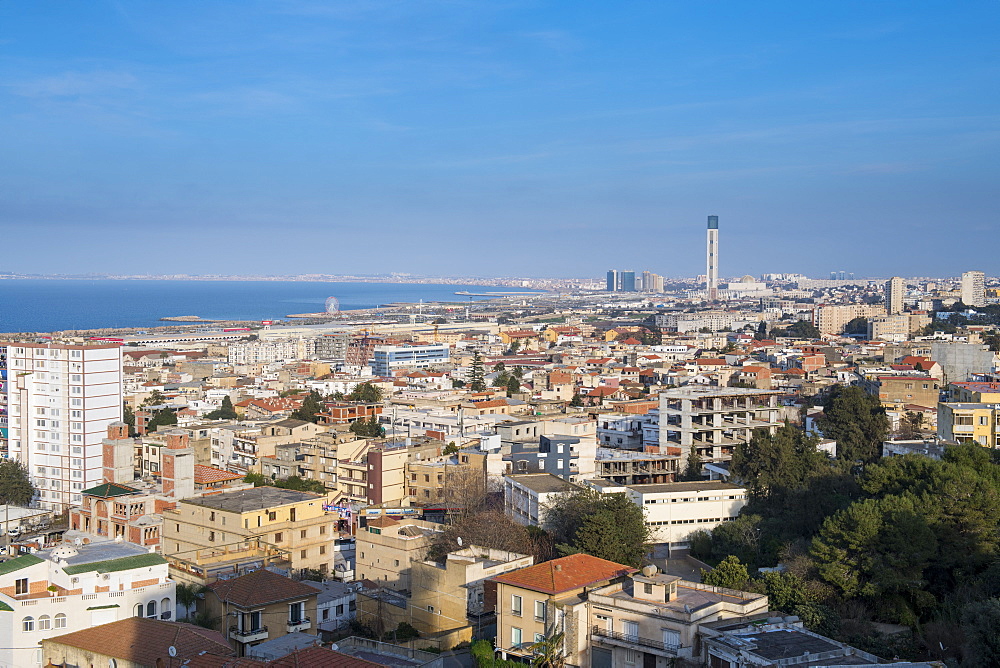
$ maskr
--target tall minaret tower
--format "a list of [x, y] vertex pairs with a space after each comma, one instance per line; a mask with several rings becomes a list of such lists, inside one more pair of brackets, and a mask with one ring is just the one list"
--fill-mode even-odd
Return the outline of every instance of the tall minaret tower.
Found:
[[707, 267], [706, 278], [707, 296], [709, 301], [716, 301], [718, 297], [718, 216], [708, 216], [707, 235]]

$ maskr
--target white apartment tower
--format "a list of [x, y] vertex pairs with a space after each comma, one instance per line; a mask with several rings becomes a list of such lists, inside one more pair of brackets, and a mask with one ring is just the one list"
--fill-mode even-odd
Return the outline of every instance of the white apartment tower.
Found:
[[900, 277], [892, 277], [885, 283], [885, 290], [886, 310], [888, 315], [894, 315], [903, 314], [904, 308], [905, 280]]
[[8, 457], [19, 459], [27, 469], [38, 491], [40, 507], [63, 510], [81, 500], [81, 491], [102, 482], [102, 440], [107, 436], [109, 424], [122, 419], [122, 351], [118, 345], [80, 345], [49, 343], [0, 342], [0, 416], [6, 420], [0, 431], [0, 446]]
[[716, 301], [718, 296], [718, 216], [708, 216], [707, 233], [707, 266], [706, 277], [707, 297], [709, 301]]
[[983, 271], [969, 271], [962, 274], [961, 281], [961, 299], [964, 304], [968, 306], [984, 306], [986, 302], [985, 295], [985, 276]]

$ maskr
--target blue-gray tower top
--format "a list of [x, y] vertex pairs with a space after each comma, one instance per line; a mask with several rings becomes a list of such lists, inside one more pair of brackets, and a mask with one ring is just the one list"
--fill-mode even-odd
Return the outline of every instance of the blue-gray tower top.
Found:
[[718, 216], [708, 216], [708, 229], [718, 229]]

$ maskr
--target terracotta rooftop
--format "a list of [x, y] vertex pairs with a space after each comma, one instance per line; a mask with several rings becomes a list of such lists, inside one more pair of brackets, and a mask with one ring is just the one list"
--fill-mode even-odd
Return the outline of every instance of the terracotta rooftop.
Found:
[[194, 464], [194, 480], [196, 484], [208, 484], [220, 482], [226, 482], [241, 479], [241, 475], [209, 466], [198, 464]]
[[168, 660], [168, 647], [175, 647], [178, 659], [192, 658], [204, 652], [222, 656], [230, 656], [234, 653], [222, 633], [190, 624], [157, 620], [140, 617], [131, 617], [47, 639], [44, 643], [57, 643], [141, 665], [156, 666], [159, 660]]
[[217, 581], [207, 587], [222, 600], [234, 605], [244, 608], [263, 605], [298, 598], [305, 598], [317, 595], [317, 590], [305, 584], [267, 570], [261, 569], [236, 578]]
[[512, 585], [548, 594], [558, 594], [591, 585], [635, 572], [636, 569], [620, 564], [584, 554], [576, 554], [535, 565], [495, 577], [494, 581]]

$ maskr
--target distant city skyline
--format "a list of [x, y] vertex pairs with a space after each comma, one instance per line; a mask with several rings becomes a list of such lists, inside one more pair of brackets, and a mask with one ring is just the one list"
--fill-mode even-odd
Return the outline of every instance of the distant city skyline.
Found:
[[0, 6], [0, 123], [5, 176], [0, 195], [1, 271], [43, 274], [373, 274], [399, 272], [461, 276], [603, 277], [609, 266], [690, 278], [704, 273], [704, 218], [718, 214], [725, 227], [719, 277], [778, 271], [824, 278], [839, 270], [859, 276], [999, 274], [989, 240], [997, 237], [998, 129], [995, 38], [1000, 10], [995, 3], [648, 3], [328, 2], [285, 0], [271, 3], [193, 2], [6, 3]]

